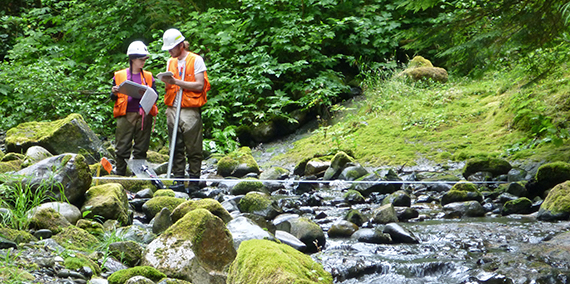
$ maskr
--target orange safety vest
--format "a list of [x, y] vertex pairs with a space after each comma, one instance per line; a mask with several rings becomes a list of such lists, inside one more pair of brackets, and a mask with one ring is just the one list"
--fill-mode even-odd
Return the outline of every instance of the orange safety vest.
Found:
[[[115, 103], [113, 111], [114, 118], [126, 115], [126, 111], [128, 102], [128, 95], [120, 93], [118, 93], [118, 98]], [[114, 73], [115, 82], [118, 87], [122, 82], [127, 81], [127, 74], [129, 69], [128, 68], [121, 70]], [[150, 87], [152, 83], [153, 77], [151, 72], [145, 71], [143, 70], [145, 80], [141, 80], [143, 84], [145, 84]], [[155, 103], [148, 114], [155, 117], [158, 113], [158, 109]]]
[[[202, 107], [207, 101], [207, 93], [210, 89], [210, 83], [206, 71], [204, 71], [204, 87], [202, 92], [197, 92], [183, 89], [181, 108], [195, 107]], [[191, 52], [190, 51], [186, 59], [186, 67], [184, 81], [194, 82], [196, 81], [194, 71], [194, 63], [197, 55]], [[172, 107], [178, 91], [179, 86], [173, 85], [167, 85], [164, 102], [168, 106]], [[178, 60], [175, 58], [170, 58], [168, 64], [168, 71], [171, 71], [174, 75], [173, 77], [180, 80], [181, 77], [178, 71]]]

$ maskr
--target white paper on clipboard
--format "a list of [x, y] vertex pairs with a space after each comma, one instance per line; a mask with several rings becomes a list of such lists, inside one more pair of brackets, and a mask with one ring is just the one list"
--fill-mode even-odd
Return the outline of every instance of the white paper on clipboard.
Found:
[[125, 94], [134, 98], [140, 99], [149, 88], [146, 86], [127, 80], [125, 81], [119, 85], [119, 92]]
[[162, 77], [172, 77], [174, 74], [170, 71], [165, 71], [167, 72], [162, 72], [158, 74], [157, 73], [157, 78], [161, 80], [162, 80]]
[[147, 88], [141, 99], [139, 105], [143, 108], [144, 112], [148, 115], [152, 107], [155, 103], [158, 97], [157, 93], [151, 88]]

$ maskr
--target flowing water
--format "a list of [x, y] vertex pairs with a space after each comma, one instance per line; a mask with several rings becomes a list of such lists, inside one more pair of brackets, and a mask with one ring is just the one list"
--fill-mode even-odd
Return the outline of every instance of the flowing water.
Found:
[[[486, 217], [474, 218], [444, 219], [441, 214], [441, 207], [435, 206], [413, 204], [423, 218], [417, 218], [409, 222], [400, 222], [399, 225], [413, 234], [420, 240], [418, 244], [376, 244], [359, 242], [349, 238], [327, 238], [325, 247], [319, 252], [312, 255], [313, 259], [322, 264], [334, 277], [334, 283], [348, 284], [359, 283], [369, 284], [378, 283], [570, 283], [570, 237], [560, 242], [552, 243], [552, 239], [570, 230], [570, 222], [538, 222], [533, 215], [513, 215], [505, 217], [498, 214], [488, 213]], [[381, 205], [373, 202], [349, 206], [341, 200], [347, 186], [340, 184], [319, 187], [318, 195], [324, 199], [322, 206], [304, 208], [305, 216], [312, 219], [326, 232], [335, 221], [343, 218], [350, 207], [366, 212]], [[305, 130], [280, 141], [261, 145], [253, 149], [253, 155], [260, 165], [271, 166], [270, 157], [283, 153], [290, 148], [292, 142], [307, 134], [311, 130]], [[418, 165], [405, 169], [410, 173], [426, 173], [443, 170], [429, 161], [418, 161]], [[462, 167], [462, 164], [446, 165], [445, 170], [455, 170]], [[385, 225], [366, 223], [364, 227], [381, 228]], [[284, 196], [280, 198], [296, 199], [300, 196]], [[286, 166], [291, 170], [293, 165]]]

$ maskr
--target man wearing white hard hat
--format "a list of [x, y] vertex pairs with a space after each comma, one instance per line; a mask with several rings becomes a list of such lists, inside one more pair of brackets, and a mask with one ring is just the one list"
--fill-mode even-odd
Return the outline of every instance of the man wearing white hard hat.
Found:
[[177, 181], [171, 188], [178, 191], [185, 191], [190, 194], [194, 191], [199, 189], [197, 180], [200, 176], [202, 158], [202, 142], [203, 136], [202, 129], [201, 108], [207, 101], [207, 92], [210, 86], [203, 58], [197, 54], [187, 51], [188, 43], [178, 29], [170, 29], [164, 32], [162, 50], [167, 50], [171, 57], [168, 61], [166, 71], [172, 72], [172, 76], [161, 76], [161, 80], [166, 83], [165, 103], [168, 107], [166, 111], [168, 129], [171, 141], [170, 146], [170, 158], [168, 172], [169, 178], [171, 170], [175, 178], [185, 178], [186, 160], [188, 164], [188, 176], [191, 180], [187, 189], [182, 181]]
[[153, 117], [159, 113], [155, 103], [147, 115], [140, 105], [140, 98], [136, 98], [119, 92], [119, 85], [127, 80], [153, 88], [156, 92], [153, 76], [151, 72], [143, 70], [144, 65], [149, 56], [148, 50], [145, 44], [141, 41], [134, 41], [128, 47], [127, 52], [129, 63], [129, 67], [114, 73], [112, 92], [111, 97], [115, 102], [113, 112], [117, 122], [117, 126], [115, 135], [116, 149], [116, 165], [114, 173], [122, 176], [126, 175], [127, 163], [132, 154], [134, 159], [146, 159], [150, 141], [150, 136], [152, 131]]

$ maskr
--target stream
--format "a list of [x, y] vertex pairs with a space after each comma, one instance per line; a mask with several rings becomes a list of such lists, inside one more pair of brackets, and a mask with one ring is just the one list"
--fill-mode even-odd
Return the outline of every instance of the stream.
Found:
[[[348, 284], [361, 283], [367, 284], [380, 283], [570, 283], [570, 241], [551, 242], [554, 238], [570, 230], [570, 222], [565, 221], [555, 222], [537, 221], [533, 214], [501, 216], [497, 211], [489, 210], [485, 217], [447, 219], [437, 203], [419, 203], [416, 197], [425, 192], [426, 185], [416, 184], [404, 184], [403, 189], [412, 193], [412, 208], [419, 212], [419, 217], [398, 224], [413, 234], [420, 240], [418, 244], [383, 244], [365, 243], [349, 238], [330, 238], [326, 233], [334, 222], [343, 219], [349, 209], [358, 209], [365, 212], [379, 206], [379, 200], [368, 199], [364, 204], [350, 205], [343, 201], [343, 195], [347, 187], [341, 183], [321, 184], [317, 194], [323, 199], [322, 205], [301, 209], [305, 216], [311, 219], [321, 226], [327, 238], [325, 247], [319, 252], [311, 255], [314, 260], [322, 264], [334, 277], [334, 283]], [[305, 129], [280, 141], [260, 145], [252, 149], [254, 157], [260, 166], [264, 168], [271, 164], [270, 157], [283, 153], [291, 147], [293, 141], [305, 136], [310, 130]], [[460, 163], [442, 167], [422, 159], [416, 166], [403, 168], [404, 174], [399, 177], [407, 181], [410, 175], [457, 170], [464, 166]], [[368, 222], [359, 228], [381, 228], [385, 225]], [[296, 200], [300, 196], [275, 196], [273, 197]], [[290, 170], [295, 165], [287, 165]]]

